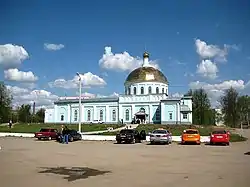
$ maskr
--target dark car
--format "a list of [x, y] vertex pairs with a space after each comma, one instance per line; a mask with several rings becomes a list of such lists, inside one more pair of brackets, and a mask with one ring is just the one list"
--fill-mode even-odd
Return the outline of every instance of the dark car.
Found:
[[140, 133], [138, 130], [134, 129], [124, 129], [120, 131], [116, 136], [116, 140], [118, 144], [123, 142], [128, 143], [140, 143], [142, 139], [143, 140], [146, 140], [146, 133], [143, 129]]
[[[75, 141], [80, 140], [82, 139], [82, 135], [77, 131], [72, 129], [68, 129], [63, 131], [64, 134], [68, 134], [68, 138], [69, 142], [71, 142]], [[59, 132], [58, 134], [57, 141], [62, 142], [61, 138], [61, 134]]]

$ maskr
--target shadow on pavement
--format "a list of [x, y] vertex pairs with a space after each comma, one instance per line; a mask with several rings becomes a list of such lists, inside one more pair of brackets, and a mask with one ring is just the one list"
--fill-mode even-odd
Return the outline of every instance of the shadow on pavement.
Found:
[[64, 179], [68, 180], [69, 182], [81, 179], [85, 179], [91, 176], [94, 176], [103, 175], [107, 173], [110, 173], [110, 171], [101, 171], [99, 170], [86, 167], [42, 167], [43, 170], [38, 172], [39, 173], [47, 173], [52, 174], [65, 175]]

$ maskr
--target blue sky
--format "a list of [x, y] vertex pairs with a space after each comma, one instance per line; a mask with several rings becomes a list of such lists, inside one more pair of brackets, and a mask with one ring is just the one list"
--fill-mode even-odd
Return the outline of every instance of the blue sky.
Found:
[[[85, 76], [87, 85], [83, 92], [102, 95], [110, 95], [114, 93], [123, 93], [123, 84], [129, 72], [134, 68], [138, 67], [141, 61], [134, 58], [141, 57], [146, 47], [149, 52], [153, 64], [157, 64], [169, 80], [169, 92], [183, 94], [190, 88], [202, 87], [208, 90], [210, 98], [217, 99], [227, 87], [231, 85], [243, 92], [248, 92], [250, 85], [250, 38], [250, 1], [245, 0], [217, 1], [199, 0], [181, 1], [176, 0], [134, 1], [130, 0], [117, 2], [113, 0], [107, 1], [80, 1], [52, 0], [36, 1], [27, 0], [19, 1], [15, 0], [9, 1], [5, 0], [0, 2], [0, 46], [0, 79], [4, 81], [14, 93], [15, 101], [19, 103], [39, 99], [42, 95], [46, 95], [39, 101], [40, 105], [49, 105], [56, 96], [75, 96], [77, 91], [74, 85], [74, 77], [76, 72], [85, 73], [91, 72]], [[111, 47], [112, 52], [102, 61], [105, 47]], [[45, 44], [57, 44], [48, 48], [47, 50]], [[20, 54], [21, 46], [27, 53]], [[29, 75], [21, 73], [30, 71]], [[60, 82], [52, 83], [59, 78]]]

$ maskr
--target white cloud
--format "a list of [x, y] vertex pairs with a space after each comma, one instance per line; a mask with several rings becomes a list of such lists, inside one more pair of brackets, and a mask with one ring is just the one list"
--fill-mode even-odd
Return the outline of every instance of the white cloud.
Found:
[[171, 97], [175, 97], [176, 98], [183, 97], [184, 95], [180, 93], [176, 92], [178, 93], [171, 94], [170, 98]]
[[10, 44], [6, 44], [4, 45], [0, 45], [0, 66], [3, 66], [4, 69], [13, 68], [17, 67], [18, 66], [25, 60], [29, 58], [28, 52], [21, 46]]
[[214, 84], [210, 84], [203, 82], [195, 81], [197, 82], [191, 82], [188, 86], [192, 89], [197, 89], [202, 88], [207, 92], [213, 106], [217, 106], [219, 98], [223, 95], [225, 90], [229, 89], [231, 87], [235, 88], [237, 90], [242, 93], [246, 93], [246, 92], [249, 88], [249, 94], [250, 92], [250, 83], [249, 81], [246, 85], [243, 80], [229, 80], [220, 83]]
[[204, 59], [214, 59], [214, 60], [219, 62], [223, 62], [227, 61], [226, 57], [228, 53], [227, 49], [228, 48], [224, 46], [224, 49], [220, 49], [217, 45], [209, 45], [205, 42], [200, 40], [201, 39], [196, 39], [195, 41], [196, 51], [201, 58]]
[[30, 90], [25, 88], [21, 88], [16, 86], [12, 86], [6, 85], [7, 88], [11, 93], [13, 97], [13, 106], [16, 107], [20, 106], [23, 104], [33, 104], [33, 102], [35, 102], [37, 108], [46, 107], [44, 108], [51, 107], [52, 107], [55, 100], [56, 101], [58, 98], [58, 96], [53, 94], [52, 93], [45, 90]]
[[45, 43], [44, 45], [44, 49], [54, 51], [60, 50], [64, 48], [65, 46], [62, 44], [55, 44]]
[[[88, 72], [86, 73], [81, 75], [82, 83], [83, 87], [88, 87], [97, 86], [101, 87], [106, 85], [106, 84], [105, 80], [98, 76], [91, 73], [92, 72]], [[57, 79], [53, 82], [50, 82], [49, 85], [50, 87], [54, 87], [68, 89], [78, 88], [79, 82], [79, 77], [77, 76], [76, 75], [73, 79], [69, 80], [61, 79]]]
[[19, 71], [19, 70], [15, 68], [16, 69], [9, 69], [4, 71], [4, 77], [5, 79], [10, 81], [25, 82], [34, 82], [38, 80], [38, 77], [34, 75], [34, 73], [30, 71], [26, 72], [22, 71]]
[[202, 62], [198, 65], [197, 66], [197, 73], [199, 74], [203, 77], [211, 79], [215, 79], [217, 76], [218, 71], [219, 71], [216, 64], [210, 60], [202, 60]]
[[[127, 52], [126, 51], [122, 53], [113, 54], [111, 48], [112, 47], [105, 47], [105, 51], [102, 58], [99, 60], [99, 64], [102, 68], [111, 70], [120, 71], [131, 71], [141, 66], [142, 66], [143, 60], [142, 58], [138, 57], [133, 57]], [[155, 62], [157, 61], [150, 61], [149, 64], [156, 68], [159, 68], [159, 65]]]

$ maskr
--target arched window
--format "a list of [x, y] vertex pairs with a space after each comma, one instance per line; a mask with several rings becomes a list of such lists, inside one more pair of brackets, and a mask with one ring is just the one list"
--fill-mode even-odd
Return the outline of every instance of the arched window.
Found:
[[60, 118], [61, 121], [64, 121], [64, 115], [61, 115]]
[[89, 110], [87, 110], [87, 121], [90, 121], [91, 119], [91, 111]]
[[152, 89], [150, 85], [148, 88], [148, 94], [151, 94], [152, 93]]
[[162, 88], [162, 93], [164, 93], [164, 88]]
[[103, 121], [103, 110], [100, 110], [100, 121]]
[[129, 121], [129, 109], [126, 109], [125, 116], [125, 120], [128, 121]]
[[161, 113], [159, 107], [158, 107], [155, 114], [155, 119], [156, 121], [160, 121], [161, 119]]
[[116, 121], [116, 110], [113, 110], [112, 113], [112, 121]]
[[159, 89], [160, 88], [156, 87], [156, 94], [159, 94]]
[[144, 87], [141, 87], [141, 94], [144, 94]]
[[133, 94], [136, 95], [136, 87], [134, 87], [133, 90]]
[[78, 114], [77, 110], [74, 110], [74, 121], [77, 121], [78, 115]]
[[131, 95], [131, 88], [129, 86], [128, 91], [128, 95]]
[[125, 86], [125, 95], [129, 94], [127, 92], [127, 88]]

